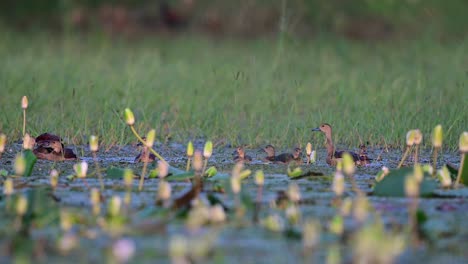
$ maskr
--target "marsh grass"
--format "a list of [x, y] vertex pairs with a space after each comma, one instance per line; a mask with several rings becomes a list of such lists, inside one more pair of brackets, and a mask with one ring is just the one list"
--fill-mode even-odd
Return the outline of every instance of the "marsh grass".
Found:
[[441, 44], [432, 40], [400, 41], [376, 44], [354, 43], [328, 37], [319, 37], [313, 40], [283, 40], [280, 55], [275, 41], [267, 40], [244, 41], [224, 40], [217, 41], [192, 37], [179, 37], [169, 40], [154, 39], [137, 42], [119, 41], [95, 36], [67, 38], [63, 39], [39, 34], [26, 37], [4, 32], [0, 45], [0, 130], [13, 140], [21, 138], [22, 114], [18, 109], [18, 101], [24, 94], [29, 97], [28, 130], [33, 136], [48, 131], [60, 134], [67, 143], [86, 144], [88, 135], [99, 135], [104, 146], [133, 143], [135, 139], [119, 116], [126, 107], [132, 108], [138, 121], [134, 127], [138, 132], [156, 128], [157, 140], [185, 142], [196, 137], [254, 146], [269, 143], [281, 146], [301, 145], [310, 140], [314, 146], [323, 144], [321, 138], [312, 134], [309, 129], [323, 122], [333, 123], [335, 138], [339, 144], [357, 147], [361, 142], [390, 147], [404, 147], [403, 137], [408, 129], [418, 127], [425, 134], [429, 134], [435, 124], [441, 123], [446, 128], [445, 147], [456, 150], [460, 133], [465, 130], [468, 117], [467, 69], [468, 65], [468, 41]]

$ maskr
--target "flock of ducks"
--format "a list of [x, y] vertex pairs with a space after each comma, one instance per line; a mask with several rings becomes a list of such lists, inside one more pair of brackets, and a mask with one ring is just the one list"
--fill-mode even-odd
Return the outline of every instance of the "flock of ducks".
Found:
[[[33, 152], [39, 159], [52, 160], [52, 161], [75, 160], [77, 157], [70, 148], [65, 148], [60, 137], [49, 133], [44, 133], [36, 138], [32, 138], [34, 147]], [[365, 146], [361, 146], [360, 152], [356, 153], [350, 151], [336, 150], [332, 138], [332, 127], [328, 124], [325, 123], [316, 128], [312, 129], [312, 131], [318, 131], [324, 133], [326, 138], [326, 148], [327, 150], [326, 163], [332, 166], [336, 166], [338, 162], [343, 156], [344, 153], [349, 153], [352, 157], [356, 165], [364, 165], [369, 164], [372, 160], [367, 155]], [[303, 164], [302, 155], [302, 148], [295, 148], [292, 153], [283, 153], [276, 156], [275, 148], [271, 145], [267, 145], [262, 150], [267, 154], [262, 160], [266, 162], [270, 162], [280, 164], [286, 164], [292, 162], [299, 164]], [[233, 154], [234, 155], [233, 159], [236, 163], [241, 162], [247, 163], [253, 161], [252, 157], [246, 154], [244, 148], [240, 145]], [[147, 148], [142, 148], [141, 153], [135, 158], [135, 162], [151, 162], [157, 159]], [[137, 146], [143, 146], [140, 142]]]

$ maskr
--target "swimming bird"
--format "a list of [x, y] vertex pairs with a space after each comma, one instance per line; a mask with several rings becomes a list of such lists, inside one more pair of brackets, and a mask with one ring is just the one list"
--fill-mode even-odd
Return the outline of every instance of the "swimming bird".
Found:
[[293, 154], [293, 159], [296, 163], [297, 164], [301, 164], [303, 163], [302, 156], [302, 149], [297, 147], [294, 150], [292, 156]]
[[264, 158], [265, 161], [268, 161], [276, 163], [288, 163], [294, 160], [299, 159], [300, 159], [300, 153], [298, 154], [295, 150], [295, 155], [294, 155], [290, 153], [283, 153], [277, 156], [276, 155], [275, 149], [272, 145], [268, 145], [263, 148], [263, 151], [267, 152], [267, 157]]
[[252, 161], [252, 157], [248, 155], [245, 155], [245, 151], [243, 147], [241, 146], [239, 146], [235, 151], [233, 154], [237, 156], [234, 157], [234, 161], [237, 163], [238, 162], [250, 162]]
[[[151, 152], [150, 151], [148, 147], [142, 146], [144, 145], [140, 142], [136, 145], [139, 147], [141, 147], [141, 151], [137, 156], [134, 161], [136, 163], [141, 162], [145, 162], [149, 163], [154, 161], [156, 160], [156, 156]], [[146, 141], [146, 139], [145, 137], [141, 138]]]
[[362, 149], [360, 155], [354, 152], [348, 151], [336, 150], [332, 138], [332, 126], [326, 123], [322, 123], [319, 127], [312, 129], [312, 131], [320, 131], [324, 133], [326, 137], [326, 142], [327, 156], [326, 160], [327, 164], [332, 166], [336, 166], [337, 162], [341, 159], [344, 153], [349, 153], [352, 157], [356, 165], [363, 165], [368, 163], [372, 160], [367, 157], [366, 152], [363, 152]]
[[49, 160], [53, 161], [74, 160], [78, 157], [74, 154], [73, 149], [65, 148], [59, 136], [47, 133], [44, 133], [35, 138], [35, 147], [33, 151], [37, 158]]

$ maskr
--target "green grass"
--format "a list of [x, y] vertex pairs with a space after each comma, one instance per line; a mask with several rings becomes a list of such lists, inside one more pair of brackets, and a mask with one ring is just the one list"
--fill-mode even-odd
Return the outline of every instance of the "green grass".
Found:
[[315, 144], [322, 144], [323, 136], [309, 130], [323, 122], [332, 123], [338, 143], [356, 147], [362, 140], [378, 145], [402, 146], [406, 132], [413, 128], [421, 129], [428, 144], [432, 128], [440, 122], [444, 127], [446, 144], [452, 149], [457, 148], [459, 135], [468, 128], [468, 41], [442, 44], [425, 39], [416, 41], [399, 41], [377, 44], [353, 43], [325, 37], [314, 40], [286, 40], [280, 48], [274, 39], [250, 41], [215, 41], [194, 37], [181, 37], [170, 40], [155, 39], [138, 42], [116, 41], [99, 37], [62, 39], [46, 35], [24, 36], [3, 32], [0, 44], [0, 131], [15, 139], [21, 138], [22, 121], [20, 103], [22, 95], [29, 96], [28, 123], [27, 130], [34, 136], [47, 131], [60, 134], [71, 143], [82, 144], [87, 142], [87, 136], [96, 133], [105, 144], [124, 144], [136, 141], [119, 117], [126, 106], [134, 110], [137, 120], [136, 129], [144, 134], [151, 128], [156, 128], [159, 140], [164, 140], [169, 132], [175, 141], [186, 143], [189, 139], [204, 138], [254, 146], [270, 143], [286, 147], [311, 141]]

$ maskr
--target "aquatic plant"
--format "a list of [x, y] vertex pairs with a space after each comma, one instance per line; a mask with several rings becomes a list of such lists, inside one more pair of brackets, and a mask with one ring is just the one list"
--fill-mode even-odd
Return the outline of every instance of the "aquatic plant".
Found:
[[[141, 142], [143, 143], [144, 152], [143, 150], [142, 155], [146, 155], [143, 157], [143, 167], [141, 172], [138, 190], [141, 191], [143, 190], [144, 182], [144, 180], [147, 168], [148, 162], [148, 158], [149, 154], [148, 150], [152, 149], [152, 147], [154, 143], [156, 135], [156, 133], [155, 129], [151, 129], [147, 134], [145, 141]], [[164, 161], [165, 163], [165, 160], [160, 158], [160, 160]]]
[[98, 176], [100, 184], [101, 191], [104, 191], [104, 184], [103, 179], [100, 168], [99, 162], [97, 158], [97, 152], [99, 148], [99, 144], [98, 137], [94, 135], [91, 135], [89, 141], [89, 147], [92, 153], [95, 166], [95, 171]]
[[433, 153], [433, 157], [432, 168], [433, 172], [432, 176], [435, 176], [436, 171], [437, 159], [438, 155], [438, 151], [441, 149], [443, 140], [443, 130], [441, 125], [439, 123], [433, 130], [432, 137]]
[[462, 183], [466, 185], [468, 184], [468, 171], [466, 157], [466, 153], [468, 153], [468, 132], [464, 132], [460, 135], [459, 144], [459, 150], [461, 154], [461, 159], [456, 181], [456, 186], [460, 183]]
[[0, 133], [0, 158], [1, 158], [4, 151], [5, 151], [6, 142], [7, 138], [6, 140], [6, 135], [2, 133]]
[[403, 164], [411, 150], [415, 143], [416, 134], [417, 134], [416, 130], [411, 130], [407, 132], [406, 137], [406, 149], [399, 164], [398, 164], [397, 168], [400, 168]]
[[26, 132], [26, 110], [28, 107], [28, 100], [27, 96], [23, 96], [21, 102], [21, 107], [23, 111], [23, 126], [22, 135], [24, 136]]
[[82, 161], [82, 162], [74, 164], [73, 167], [75, 174], [78, 178], [82, 179], [84, 183], [88, 190], [90, 189], [88, 184], [87, 183], [86, 179], [88, 167], [88, 163], [84, 161]]
[[202, 171], [202, 174], [204, 174], [208, 163], [209, 158], [212, 156], [213, 150], [213, 145], [212, 141], [207, 141], [205, 144], [203, 152], [204, 160], [205, 158], [204, 163]]
[[187, 145], [186, 153], [187, 157], [187, 160], [186, 171], [188, 171], [190, 170], [191, 160], [193, 158], [194, 152], [194, 147], [192, 141], [189, 141]]

